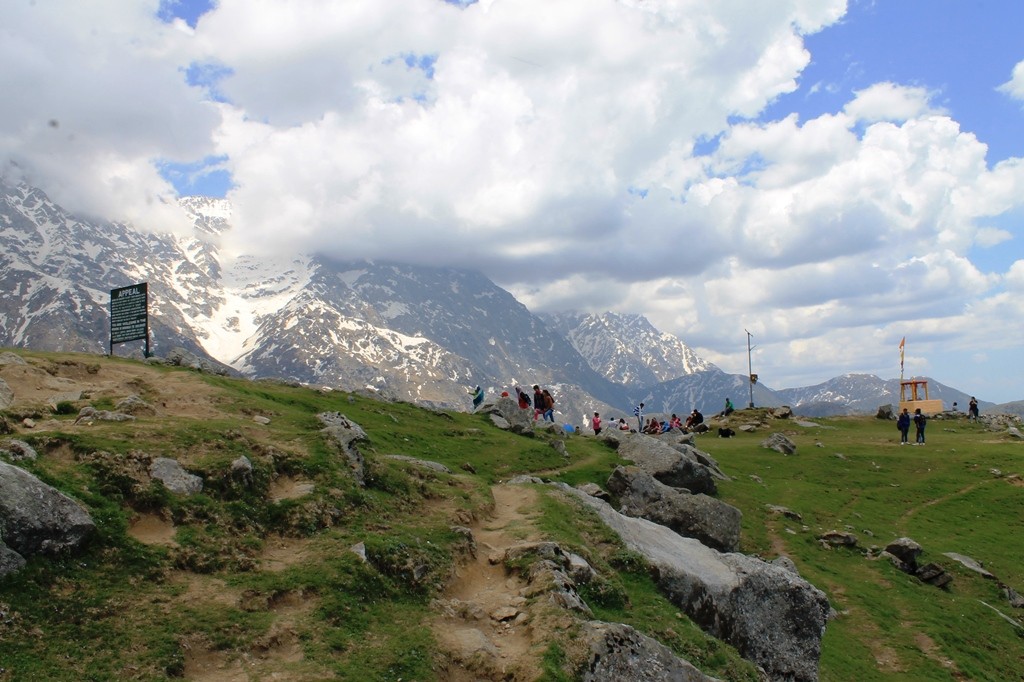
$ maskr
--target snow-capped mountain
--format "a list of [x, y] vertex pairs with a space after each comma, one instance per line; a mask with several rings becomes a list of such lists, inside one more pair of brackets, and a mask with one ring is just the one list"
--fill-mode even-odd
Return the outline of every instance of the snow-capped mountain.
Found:
[[542, 319], [564, 335], [594, 370], [613, 382], [635, 388], [646, 387], [692, 374], [717, 369], [713, 364], [702, 359], [677, 337], [658, 330], [642, 315], [624, 315], [607, 312], [600, 315], [587, 315], [575, 313], [543, 314]]
[[[372, 390], [388, 397], [455, 409], [469, 407], [468, 390], [479, 383], [489, 394], [537, 383], [554, 390], [561, 418], [577, 424], [594, 411], [627, 414], [636, 402], [645, 401], [649, 412], [687, 412], [695, 407], [708, 414], [719, 411], [727, 396], [740, 408], [748, 403], [750, 388], [746, 375], [728, 375], [699, 357], [677, 337], [659, 331], [640, 315], [566, 313], [538, 316], [480, 273], [448, 268], [426, 268], [395, 263], [341, 262], [310, 254], [279, 254], [271, 258], [225, 257], [216, 245], [231, 228], [231, 207], [223, 200], [187, 197], [180, 202], [194, 222], [191, 235], [149, 234], [125, 224], [89, 220], [70, 214], [49, 200], [42, 191], [23, 185], [9, 186], [0, 181], [0, 281], [6, 294], [0, 301], [0, 346], [107, 353], [109, 347], [109, 290], [139, 282], [149, 283], [150, 351], [159, 356], [178, 346], [250, 377], [279, 377], [346, 390]], [[789, 405], [807, 415], [874, 411], [881, 404], [898, 402], [899, 383], [865, 375], [847, 375], [814, 387], [774, 391], [758, 383], [752, 397], [757, 406]], [[934, 383], [931, 396], [966, 404], [967, 395]], [[141, 355], [143, 343], [118, 345], [115, 353]]]

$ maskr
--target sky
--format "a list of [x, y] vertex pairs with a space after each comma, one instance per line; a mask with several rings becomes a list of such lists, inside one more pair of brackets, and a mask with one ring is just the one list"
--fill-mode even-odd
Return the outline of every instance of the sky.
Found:
[[283, 249], [480, 270], [535, 312], [573, 310], [643, 314], [725, 371], [746, 374], [750, 333], [753, 370], [771, 388], [809, 386], [848, 372], [900, 377], [900, 341], [905, 338], [905, 378], [924, 375], [993, 403], [1024, 399], [1024, 4], [1018, 0], [772, 0], [344, 0], [7, 0], [0, 4], [0, 88], [10, 96], [0, 108], [0, 175], [40, 187], [66, 208], [86, 216], [130, 221], [143, 229], [181, 231], [189, 226], [174, 198], [198, 193], [230, 199], [235, 229], [225, 253], [272, 253]]

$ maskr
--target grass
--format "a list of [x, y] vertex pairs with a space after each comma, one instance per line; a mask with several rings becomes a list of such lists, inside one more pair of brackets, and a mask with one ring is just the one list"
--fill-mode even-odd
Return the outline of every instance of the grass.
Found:
[[[241, 665], [254, 652], [289, 646], [302, 655], [280, 657], [262, 671], [301, 679], [434, 680], [437, 648], [425, 623], [431, 603], [465, 549], [451, 527], [453, 517], [480, 517], [491, 502], [489, 487], [523, 472], [572, 485], [604, 482], [621, 460], [611, 447], [590, 437], [540, 432], [528, 438], [497, 429], [482, 415], [438, 412], [351, 395], [142, 366], [127, 359], [18, 352], [56, 375], [65, 370], [100, 376], [113, 368], [138, 373], [139, 394], [152, 399], [171, 380], [205, 400], [209, 414], [190, 417], [141, 416], [135, 421], [74, 427], [76, 410], [85, 404], [108, 409], [122, 396], [102, 395], [57, 410], [57, 428], [19, 433], [40, 453], [39, 461], [21, 465], [86, 505], [99, 531], [80, 556], [31, 560], [27, 568], [0, 583], [0, 680], [163, 679], [185, 675], [199, 650], [223, 664]], [[1017, 618], [994, 584], [942, 556], [953, 551], [978, 559], [1004, 582], [1024, 592], [1024, 490], [1018, 477], [1023, 446], [973, 423], [931, 421], [926, 447], [900, 447], [894, 423], [868, 418], [831, 418], [807, 428], [785, 420], [729, 440], [701, 436], [697, 445], [715, 458], [731, 480], [719, 482], [719, 497], [742, 510], [742, 551], [771, 559], [782, 552], [794, 560], [803, 576], [827, 594], [837, 614], [825, 631], [820, 669], [821, 680], [1022, 680], [1021, 633], [981, 602]], [[542, 485], [535, 519], [541, 533], [589, 559], [602, 577], [581, 591], [598, 618], [627, 623], [663, 642], [707, 673], [724, 680], [756, 680], [754, 670], [730, 647], [700, 631], [660, 594], [643, 561], [628, 552], [594, 515]], [[904, 535], [923, 545], [921, 562], [936, 561], [955, 577], [948, 591], [925, 585], [868, 551]], [[319, 412], [340, 412], [365, 429], [366, 485], [356, 485], [344, 460], [320, 433]], [[207, 482], [203, 493], [186, 499], [170, 494], [133, 468], [133, 453], [176, 458]], [[128, 531], [140, 513], [174, 521], [178, 547], [142, 545]], [[572, 680], [565, 642], [551, 641], [541, 660], [544, 680]], [[267, 500], [271, 482], [284, 478], [309, 481], [314, 491], [300, 499]], [[860, 543], [853, 549], [824, 549], [816, 537], [832, 529], [852, 532]], [[771, 430], [784, 431], [797, 445], [797, 454], [787, 457], [759, 445]], [[230, 464], [244, 454], [254, 466], [252, 484], [240, 486], [231, 479]], [[395, 454], [436, 461], [452, 471], [444, 474], [385, 456]], [[782, 505], [802, 515], [801, 522], [771, 512], [766, 505]], [[278, 543], [285, 547], [275, 567], [260, 559]], [[742, 411], [732, 419], [733, 427], [763, 415]], [[365, 564], [350, 548], [362, 541], [370, 562]], [[271, 419], [266, 426], [252, 421], [255, 414]], [[551, 445], [563, 440], [568, 458]]]

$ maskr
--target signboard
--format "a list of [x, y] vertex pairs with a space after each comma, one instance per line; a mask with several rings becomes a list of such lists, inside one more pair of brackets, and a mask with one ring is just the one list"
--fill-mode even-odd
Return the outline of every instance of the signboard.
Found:
[[148, 320], [148, 286], [146, 282], [110, 290], [110, 350], [113, 355], [113, 344], [143, 339], [146, 341], [145, 355], [149, 357]]

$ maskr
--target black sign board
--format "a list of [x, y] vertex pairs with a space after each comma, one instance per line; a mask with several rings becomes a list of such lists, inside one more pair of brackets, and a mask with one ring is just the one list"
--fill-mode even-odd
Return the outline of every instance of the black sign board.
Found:
[[110, 350], [113, 355], [113, 344], [143, 339], [146, 341], [145, 355], [149, 357], [148, 320], [148, 286], [146, 282], [110, 290]]

